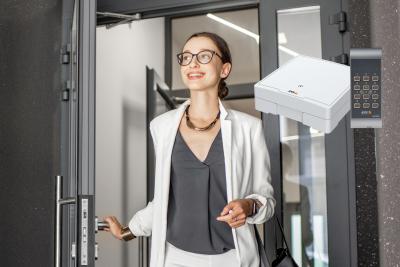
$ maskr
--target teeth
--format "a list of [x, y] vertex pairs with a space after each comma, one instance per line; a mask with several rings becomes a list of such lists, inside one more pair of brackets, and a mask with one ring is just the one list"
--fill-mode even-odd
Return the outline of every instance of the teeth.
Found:
[[203, 74], [189, 74], [189, 77], [198, 77], [203, 76]]

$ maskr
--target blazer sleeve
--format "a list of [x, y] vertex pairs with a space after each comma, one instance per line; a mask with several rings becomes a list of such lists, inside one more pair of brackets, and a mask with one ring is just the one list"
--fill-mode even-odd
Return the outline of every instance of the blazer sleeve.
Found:
[[136, 236], [150, 236], [152, 232], [153, 210], [153, 203], [151, 200], [144, 209], [140, 210], [133, 216], [128, 225], [132, 233]]
[[252, 162], [253, 184], [253, 193], [244, 198], [251, 198], [259, 200], [262, 204], [258, 211], [254, 216], [246, 218], [246, 222], [252, 224], [259, 224], [263, 223], [273, 216], [276, 202], [273, 196], [274, 191], [271, 183], [270, 164], [270, 160], [268, 150], [266, 144], [262, 126], [262, 121], [258, 120], [256, 128], [252, 142]]
[[[154, 199], [148, 203], [146, 207], [141, 210], [138, 211], [131, 219], [128, 225], [128, 226], [132, 233], [136, 236], [150, 236], [152, 232], [153, 216], [153, 203]], [[156, 146], [157, 148], [157, 142], [155, 138], [154, 131], [153, 127], [154, 127], [152, 122], [150, 122], [150, 130], [154, 146], [155, 151], [157, 151]]]

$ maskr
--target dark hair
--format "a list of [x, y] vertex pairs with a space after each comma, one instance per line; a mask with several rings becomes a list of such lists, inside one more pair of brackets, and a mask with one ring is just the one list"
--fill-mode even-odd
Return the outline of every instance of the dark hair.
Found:
[[[192, 38], [197, 37], [206, 37], [212, 40], [219, 50], [220, 50], [221, 54], [221, 58], [223, 63], [227, 63], [228, 62], [232, 64], [232, 60], [230, 50], [225, 40], [217, 34], [209, 32], [200, 32], [192, 34], [186, 41], [185, 44]], [[229, 75], [225, 78], [222, 78], [219, 83], [218, 90], [218, 97], [222, 99], [227, 96], [229, 91], [227, 86], [225, 80]]]

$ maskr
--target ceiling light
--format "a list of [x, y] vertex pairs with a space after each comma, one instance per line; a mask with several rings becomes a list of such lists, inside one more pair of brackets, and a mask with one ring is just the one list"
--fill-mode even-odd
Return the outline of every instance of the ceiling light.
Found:
[[287, 39], [285, 33], [281, 32], [283, 33], [278, 33], [278, 43], [281, 44], [287, 44]]
[[207, 16], [208, 17], [227, 26], [232, 28], [249, 36], [255, 39], [258, 44], [259, 42], [259, 35], [256, 34], [244, 28], [230, 22], [226, 20], [214, 15], [210, 13], [208, 13]]

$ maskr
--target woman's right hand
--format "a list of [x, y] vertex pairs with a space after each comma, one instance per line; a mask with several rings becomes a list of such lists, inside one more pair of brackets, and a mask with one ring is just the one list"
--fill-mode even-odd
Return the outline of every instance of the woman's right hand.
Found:
[[120, 240], [122, 240], [121, 232], [122, 228], [122, 226], [116, 218], [115, 216], [108, 216], [103, 219], [103, 220], [107, 222], [109, 224], [109, 228], [105, 227], [104, 230], [111, 233], [114, 237]]

